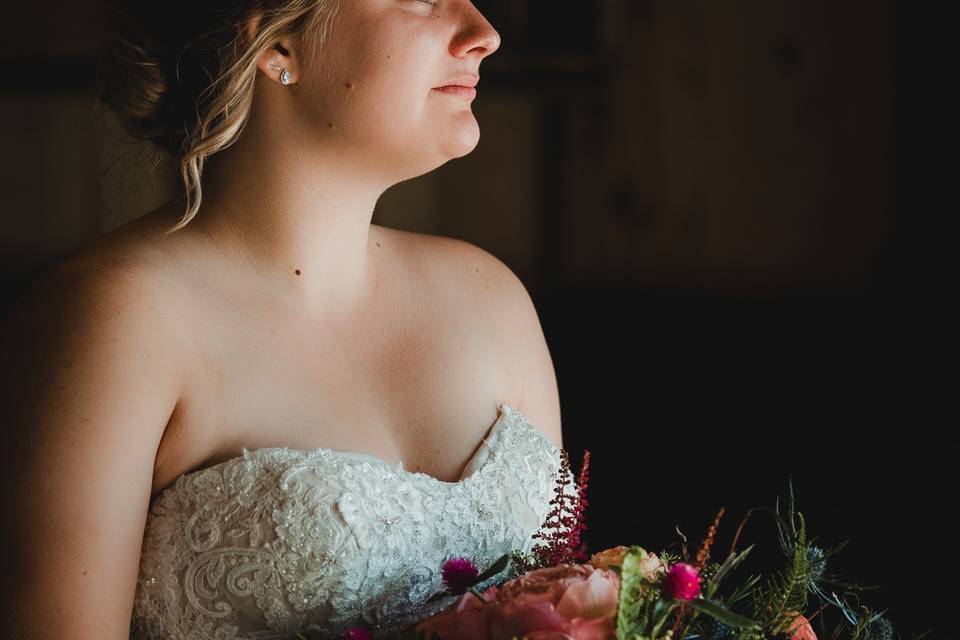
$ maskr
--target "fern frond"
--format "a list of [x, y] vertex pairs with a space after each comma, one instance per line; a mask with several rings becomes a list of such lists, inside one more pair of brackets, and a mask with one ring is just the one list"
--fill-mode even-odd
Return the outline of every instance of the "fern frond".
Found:
[[789, 568], [774, 575], [768, 582], [766, 606], [762, 614], [769, 628], [775, 633], [783, 631], [788, 620], [790, 611], [804, 611], [807, 605], [807, 595], [810, 582], [810, 568], [808, 563], [805, 521], [801, 513], [797, 513], [800, 522], [795, 538], [791, 543], [793, 550], [792, 564]]

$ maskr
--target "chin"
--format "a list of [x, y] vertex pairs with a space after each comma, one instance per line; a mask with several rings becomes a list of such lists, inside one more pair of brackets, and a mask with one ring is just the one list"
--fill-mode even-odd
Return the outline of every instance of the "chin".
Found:
[[479, 142], [479, 128], [475, 127], [470, 130], [464, 129], [457, 132], [442, 146], [446, 156], [450, 158], [456, 158], [464, 156], [472, 152], [477, 146]]
[[423, 155], [424, 148], [417, 149], [422, 153], [415, 155], [408, 155], [406, 160], [400, 165], [411, 171], [409, 175], [403, 177], [404, 180], [423, 175], [442, 166], [451, 160], [465, 156], [472, 152], [476, 147], [479, 141], [479, 135], [468, 135], [462, 133], [458, 136], [452, 136], [439, 143], [431, 154]]
[[463, 157], [469, 154], [476, 148], [476, 144], [467, 147], [463, 147], [456, 151], [451, 151], [448, 155], [449, 159], [454, 159]]

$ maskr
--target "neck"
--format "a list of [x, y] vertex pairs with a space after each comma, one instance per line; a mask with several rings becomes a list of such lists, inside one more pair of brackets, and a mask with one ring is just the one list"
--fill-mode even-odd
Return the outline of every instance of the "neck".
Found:
[[314, 150], [310, 155], [289, 152], [296, 143], [260, 144], [254, 131], [248, 131], [236, 144], [212, 156], [204, 172], [202, 202], [195, 218], [182, 230], [201, 235], [214, 247], [224, 252], [243, 277], [271, 291], [280, 293], [307, 311], [357, 308], [369, 297], [376, 284], [380, 236], [371, 222], [376, 202], [386, 187], [384, 181], [377, 182], [370, 171], [353, 170], [347, 158], [329, 158]]

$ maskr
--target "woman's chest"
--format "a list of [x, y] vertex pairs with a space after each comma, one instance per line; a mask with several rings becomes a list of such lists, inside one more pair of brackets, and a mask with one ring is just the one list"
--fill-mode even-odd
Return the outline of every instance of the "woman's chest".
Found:
[[456, 480], [497, 415], [499, 402], [517, 403], [519, 386], [512, 376], [508, 358], [466, 303], [456, 304], [454, 296], [422, 296], [419, 308], [387, 304], [366, 316], [374, 319], [330, 328], [305, 324], [261, 309], [205, 309], [193, 317], [196, 324], [193, 365], [186, 374], [183, 393], [159, 446], [154, 477], [154, 492], [161, 490], [178, 476], [240, 455], [242, 448], [287, 447], [306, 450], [319, 448], [366, 453], [446, 481]]

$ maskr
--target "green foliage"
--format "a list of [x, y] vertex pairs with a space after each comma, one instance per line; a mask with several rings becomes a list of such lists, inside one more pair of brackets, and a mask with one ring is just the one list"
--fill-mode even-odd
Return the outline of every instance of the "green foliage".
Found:
[[[663, 620], [673, 608], [672, 604], [659, 599], [659, 590], [644, 577], [641, 562], [649, 553], [641, 547], [635, 545], [630, 547], [624, 555], [620, 569], [620, 583], [616, 624], [617, 639], [632, 639], [638, 637], [644, 637], [654, 622]], [[650, 637], [656, 637], [652, 633]]]
[[506, 567], [511, 558], [510, 554], [504, 554], [499, 558], [487, 569], [478, 575], [475, 580], [475, 584], [481, 582], [489, 578], [502, 572]]
[[798, 513], [800, 524], [796, 537], [791, 546], [793, 553], [791, 565], [787, 569], [776, 573], [768, 580], [764, 597], [760, 599], [763, 603], [761, 610], [753, 612], [764, 622], [764, 627], [777, 634], [787, 629], [793, 617], [789, 612], [803, 612], [807, 605], [807, 597], [811, 576], [807, 558], [808, 552], [804, 517]]
[[708, 615], [728, 626], [738, 629], [748, 628], [757, 626], [756, 622], [750, 618], [739, 615], [730, 611], [720, 602], [699, 598], [689, 601], [687, 604], [692, 608]]
[[729, 605], [733, 605], [748, 596], [752, 594], [756, 584], [763, 578], [759, 575], [752, 575], [742, 584], [737, 586], [733, 593], [728, 597], [724, 599]]
[[710, 582], [718, 586], [726, 575], [735, 569], [748, 555], [756, 545], [751, 545], [739, 553], [732, 551], [720, 567], [716, 574], [710, 578]]
[[519, 550], [515, 550], [511, 552], [512, 565], [515, 575], [521, 575], [531, 570], [541, 568], [538, 558], [533, 555], [523, 553]]
[[734, 637], [734, 640], [767, 640], [764, 633], [759, 627], [751, 627], [749, 628], [739, 630]]

